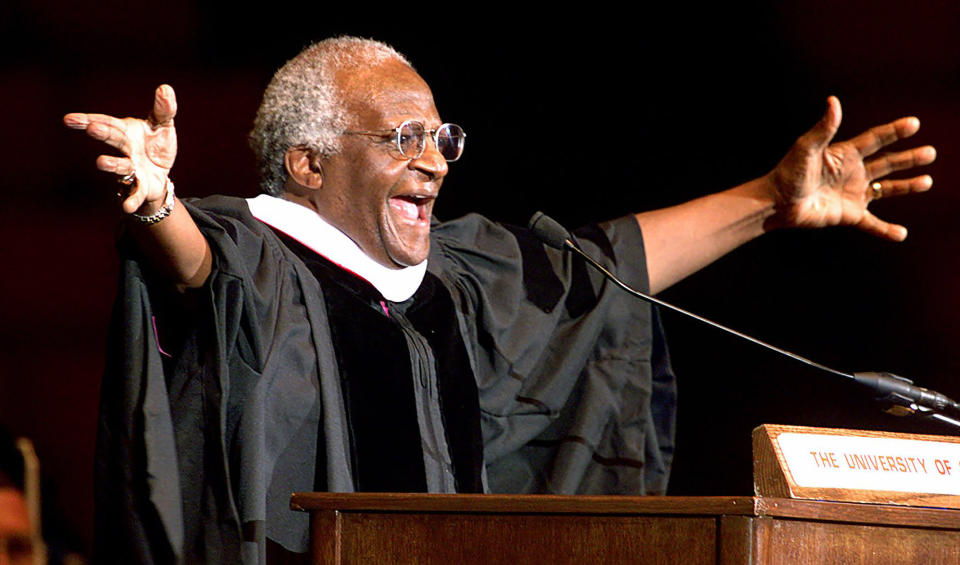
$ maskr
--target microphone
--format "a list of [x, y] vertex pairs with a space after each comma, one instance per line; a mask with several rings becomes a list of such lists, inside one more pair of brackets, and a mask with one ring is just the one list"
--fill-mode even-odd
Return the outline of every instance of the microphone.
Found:
[[546, 215], [541, 211], [537, 211], [531, 218], [528, 223], [528, 227], [534, 234], [539, 239], [544, 243], [557, 249], [563, 249], [568, 244], [572, 245], [572, 235], [560, 224], [550, 217]]
[[932, 417], [960, 428], [960, 421], [941, 414], [947, 408], [960, 415], [960, 404], [940, 393], [914, 385], [912, 380], [886, 372], [869, 372], [847, 373], [823, 365], [678, 307], [632, 288], [579, 248], [575, 239], [566, 228], [539, 210], [530, 219], [527, 226], [537, 238], [546, 245], [575, 253], [617, 286], [634, 296], [651, 303], [681, 314], [813, 367], [854, 381], [874, 391], [878, 400], [888, 405], [887, 412], [899, 416], [914, 414]]
[[948, 397], [935, 391], [913, 385], [913, 381], [907, 378], [887, 372], [857, 372], [852, 374], [855, 381], [877, 392], [879, 400], [887, 402], [893, 405], [886, 410], [897, 415], [900, 408], [908, 408], [907, 413], [915, 412], [927, 408], [937, 411], [948, 409], [960, 413], [960, 405]]

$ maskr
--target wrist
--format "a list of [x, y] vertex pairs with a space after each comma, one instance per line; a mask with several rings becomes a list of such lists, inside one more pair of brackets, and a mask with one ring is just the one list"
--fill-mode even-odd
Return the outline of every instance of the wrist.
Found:
[[147, 201], [136, 211], [130, 214], [130, 216], [142, 223], [150, 225], [158, 223], [172, 213], [175, 203], [174, 185], [170, 179], [166, 176], [164, 187], [164, 198], [159, 201]]
[[752, 181], [752, 191], [755, 198], [774, 210], [780, 207], [782, 203], [782, 197], [781, 193], [778, 189], [778, 183], [775, 177], [776, 172], [771, 172]]
[[720, 206], [723, 210], [736, 211], [737, 221], [731, 226], [748, 233], [751, 239], [777, 227], [777, 215], [781, 208], [779, 197], [772, 175], [768, 174], [714, 195], [721, 197]]
[[753, 181], [757, 184], [754, 188], [756, 198], [764, 203], [764, 207], [768, 210], [763, 226], [765, 232], [786, 227], [789, 223], [787, 216], [790, 210], [790, 200], [780, 188], [782, 180], [778, 178], [778, 171], [773, 171]]

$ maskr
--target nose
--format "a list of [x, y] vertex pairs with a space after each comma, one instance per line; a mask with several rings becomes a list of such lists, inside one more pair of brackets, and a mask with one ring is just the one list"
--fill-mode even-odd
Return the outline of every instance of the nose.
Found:
[[449, 169], [448, 164], [446, 160], [439, 151], [431, 135], [426, 137], [424, 150], [420, 157], [411, 161], [410, 166], [428, 176], [432, 180], [441, 180], [447, 173]]

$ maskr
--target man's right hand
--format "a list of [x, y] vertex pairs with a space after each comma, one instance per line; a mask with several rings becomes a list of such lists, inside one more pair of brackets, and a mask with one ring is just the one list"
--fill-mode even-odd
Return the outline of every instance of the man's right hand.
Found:
[[85, 130], [90, 137], [102, 141], [121, 152], [124, 156], [106, 155], [99, 156], [96, 163], [98, 169], [123, 177], [135, 172], [136, 178], [129, 187], [129, 193], [122, 193], [122, 210], [128, 214], [136, 212], [142, 215], [149, 215], [161, 208], [166, 195], [169, 173], [174, 163], [177, 151], [177, 141], [174, 119], [177, 109], [176, 97], [173, 88], [168, 85], [161, 85], [156, 89], [152, 111], [146, 120], [134, 118], [118, 118], [102, 114], [72, 113], [65, 115], [63, 119], [65, 125], [73, 129]]
[[[174, 122], [177, 106], [174, 90], [168, 84], [156, 88], [153, 108], [147, 120], [128, 118], [121, 119], [101, 114], [71, 113], [64, 116], [63, 121], [69, 128], [85, 130], [90, 137], [102, 141], [121, 152], [123, 156], [102, 155], [96, 160], [98, 169], [123, 177], [135, 172], [136, 180], [129, 185], [129, 194], [121, 193], [123, 211], [128, 214], [136, 213], [142, 216], [151, 216], [163, 207], [167, 194], [174, 187], [168, 175], [174, 163], [177, 151], [177, 140]], [[167, 274], [177, 289], [196, 288], [204, 284], [211, 272], [212, 258], [210, 246], [179, 199], [175, 201], [172, 212], [156, 221], [147, 223], [136, 221], [130, 223], [132, 233], [143, 251], [160, 271]]]

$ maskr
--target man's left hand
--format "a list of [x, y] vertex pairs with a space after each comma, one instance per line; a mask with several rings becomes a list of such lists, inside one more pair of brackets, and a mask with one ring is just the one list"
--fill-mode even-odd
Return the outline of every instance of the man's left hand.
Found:
[[866, 208], [871, 201], [879, 198], [928, 190], [932, 185], [932, 179], [928, 174], [900, 180], [882, 179], [892, 172], [929, 164], [935, 160], [937, 151], [930, 145], [892, 153], [875, 154], [884, 147], [915, 134], [921, 125], [916, 117], [907, 117], [872, 128], [849, 140], [830, 144], [841, 122], [841, 108], [838, 98], [830, 96], [824, 116], [812, 129], [798, 139], [784, 158], [768, 176], [776, 196], [775, 214], [767, 219], [766, 227], [821, 227], [837, 225], [851, 225], [875, 235], [896, 241], [906, 239], [907, 231], [904, 226], [888, 223], [875, 216]]

